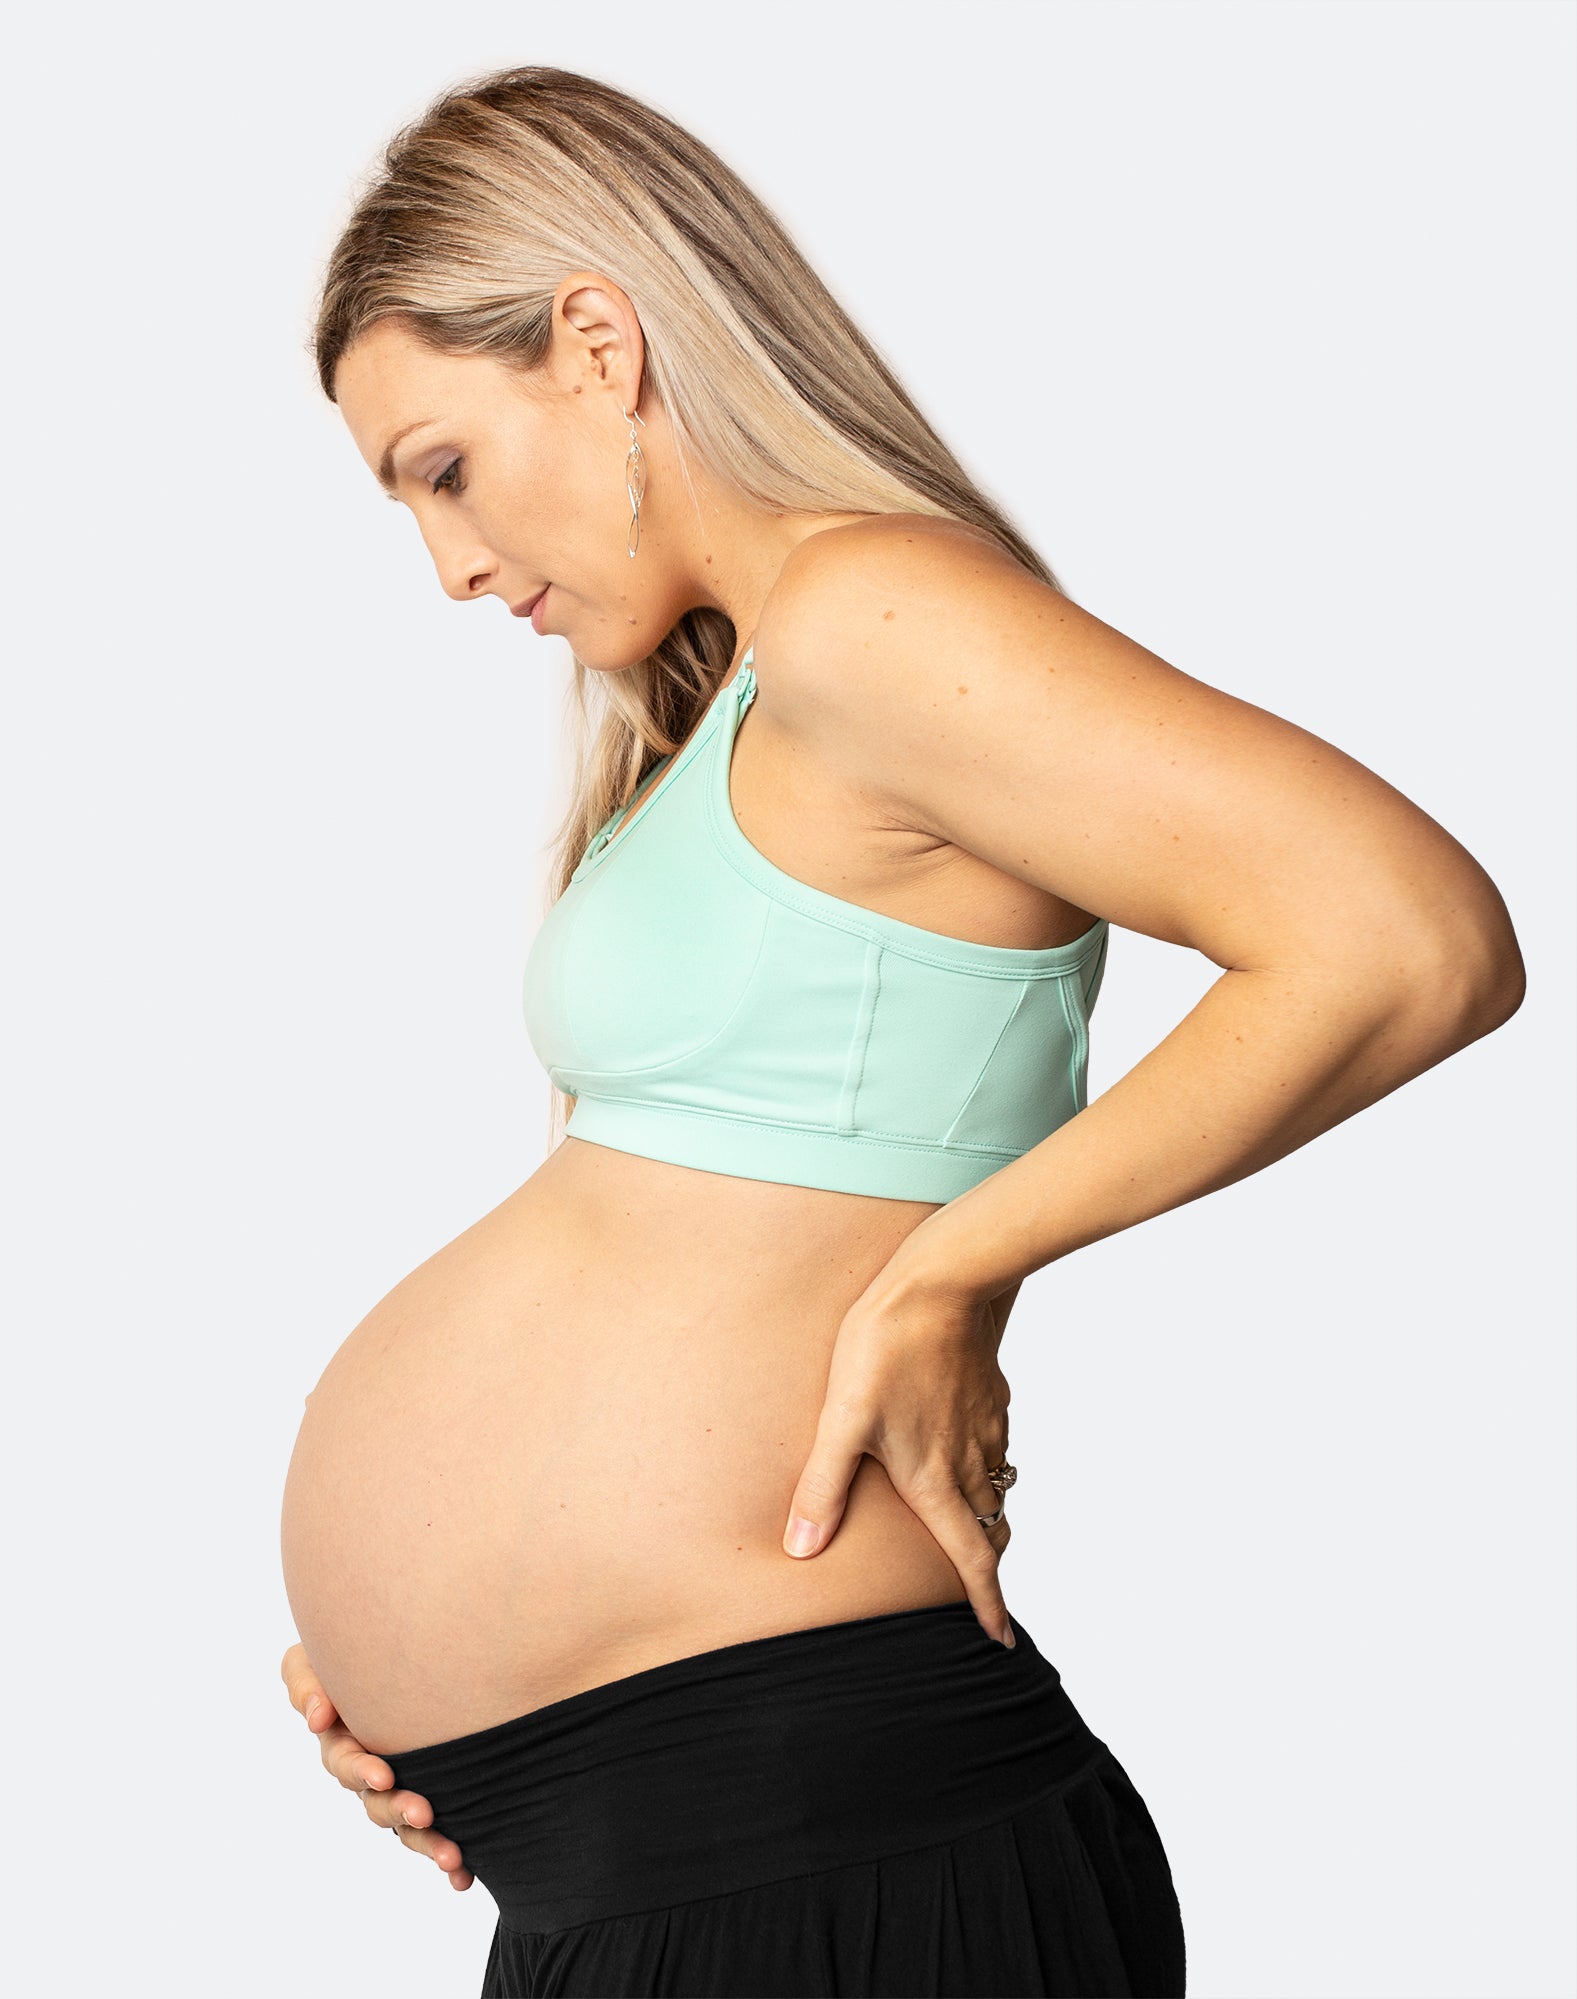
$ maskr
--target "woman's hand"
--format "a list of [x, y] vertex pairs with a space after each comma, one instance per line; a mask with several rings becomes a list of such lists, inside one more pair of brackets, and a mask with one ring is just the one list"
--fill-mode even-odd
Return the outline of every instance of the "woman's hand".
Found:
[[358, 1793], [372, 1823], [395, 1830], [404, 1846], [433, 1859], [456, 1890], [463, 1891], [473, 1883], [456, 1843], [432, 1828], [432, 1810], [427, 1800], [412, 1792], [394, 1790], [394, 1774], [387, 1763], [363, 1748], [345, 1726], [309, 1664], [303, 1645], [297, 1642], [284, 1653], [281, 1670], [293, 1706], [302, 1713], [310, 1730], [320, 1737], [321, 1761], [345, 1788]]
[[793, 1495], [784, 1545], [790, 1555], [814, 1555], [830, 1543], [841, 1521], [852, 1479], [864, 1454], [879, 1459], [897, 1490], [954, 1563], [981, 1625], [994, 1638], [1011, 1647], [1015, 1639], [998, 1580], [998, 1564], [1012, 1531], [1006, 1519], [987, 1529], [976, 1516], [996, 1512], [1001, 1502], [985, 1473], [1003, 1464], [1007, 1449], [1009, 1388], [996, 1357], [1018, 1282], [994, 1298], [984, 1298], [905, 1268], [901, 1249], [844, 1317], [832, 1355], [827, 1392], [813, 1448]]

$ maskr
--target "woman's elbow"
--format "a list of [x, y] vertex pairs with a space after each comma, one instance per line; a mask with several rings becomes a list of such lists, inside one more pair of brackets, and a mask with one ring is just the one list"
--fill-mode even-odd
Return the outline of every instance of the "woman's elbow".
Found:
[[1480, 936], [1478, 950], [1479, 976], [1475, 987], [1471, 1017], [1475, 1025], [1474, 1039], [1502, 1025], [1519, 1009], [1526, 992], [1526, 969], [1517, 938], [1509, 920]]
[[1430, 933], [1410, 956], [1409, 984], [1413, 998], [1434, 1023], [1445, 1054], [1467, 1046], [1503, 1025], [1519, 1009], [1526, 992], [1526, 968], [1515, 932], [1503, 905], [1498, 911], [1475, 914]]

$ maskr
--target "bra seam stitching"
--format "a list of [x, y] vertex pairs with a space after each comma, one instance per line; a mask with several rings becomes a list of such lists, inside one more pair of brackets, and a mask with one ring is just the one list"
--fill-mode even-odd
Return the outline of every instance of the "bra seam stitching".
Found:
[[1081, 1084], [1081, 1073], [1085, 1070], [1088, 1054], [1088, 1032], [1083, 1004], [1076, 1013], [1070, 1002], [1069, 988], [1065, 983], [1059, 990], [1059, 997], [1069, 1033], [1070, 1045], [1067, 1058], [1070, 1092], [1076, 1115], [1087, 1106], [1087, 1084]]
[[855, 1020], [854, 1041], [845, 1064], [845, 1073], [836, 1113], [836, 1128], [841, 1135], [854, 1131], [858, 1104], [881, 988], [881, 947], [867, 938], [864, 959], [862, 986]]

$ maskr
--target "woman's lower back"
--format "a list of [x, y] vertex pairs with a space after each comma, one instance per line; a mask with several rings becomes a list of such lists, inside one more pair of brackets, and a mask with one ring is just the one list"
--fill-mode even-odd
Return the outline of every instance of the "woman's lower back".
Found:
[[353, 1734], [369, 1749], [388, 1754], [473, 1732], [646, 1667], [752, 1637], [965, 1597], [953, 1564], [869, 1456], [861, 1462], [837, 1536], [822, 1555], [799, 1561], [782, 1551], [789, 1504], [814, 1440], [833, 1344], [844, 1313], [931, 1206], [699, 1173], [570, 1138], [521, 1189], [396, 1286], [344, 1342], [310, 1395], [286, 1483], [282, 1528], [285, 1579], [298, 1632], [324, 1686]]

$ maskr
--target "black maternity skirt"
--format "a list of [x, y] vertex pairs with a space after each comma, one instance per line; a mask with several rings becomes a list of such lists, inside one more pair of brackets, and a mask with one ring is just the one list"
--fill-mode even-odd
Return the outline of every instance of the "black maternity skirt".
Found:
[[483, 1999], [547, 1999], [547, 1995], [715, 1995], [715, 1999], [810, 1999], [810, 1995], [981, 1996], [1183, 1995], [1184, 1934], [1168, 1861], [1147, 1807], [1115, 1756], [1088, 1728], [1022, 1624], [1013, 1649], [990, 1639], [963, 1600], [749, 1639], [639, 1671], [467, 1736], [388, 1757], [398, 1785], [423, 1795], [500, 1912], [481, 1986]]

